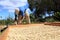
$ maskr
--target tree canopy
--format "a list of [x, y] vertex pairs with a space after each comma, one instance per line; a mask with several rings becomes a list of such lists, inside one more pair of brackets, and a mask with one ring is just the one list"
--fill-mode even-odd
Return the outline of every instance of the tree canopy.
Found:
[[[46, 16], [46, 12], [45, 14], [46, 10], [49, 15], [50, 15], [52, 10], [53, 11], [55, 12], [53, 13], [58, 12], [60, 13], [60, 0], [28, 0], [28, 2], [30, 6], [31, 11], [35, 6], [36, 9], [35, 14], [36, 19], [37, 18], [41, 17], [39, 18], [43, 18], [43, 14], [44, 15]], [[59, 15], [53, 14], [58, 17]], [[59, 19], [60, 18], [58, 18], [58, 19]]]

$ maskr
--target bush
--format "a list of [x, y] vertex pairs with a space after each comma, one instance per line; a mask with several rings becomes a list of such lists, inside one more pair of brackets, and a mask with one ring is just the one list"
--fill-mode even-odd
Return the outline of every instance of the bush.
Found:
[[60, 21], [60, 12], [55, 12], [54, 14], [54, 18], [55, 20]]
[[10, 18], [8, 18], [4, 20], [0, 20], [0, 25], [5, 25], [9, 24], [10, 25], [14, 23], [14, 20], [13, 19], [9, 17]]
[[14, 20], [11, 18], [7, 18], [7, 21], [6, 19], [5, 24], [9, 24], [10, 25], [14, 23]]
[[47, 22], [55, 22], [55, 19], [51, 18], [47, 18], [46, 21]]
[[30, 14], [30, 19], [32, 23], [35, 22], [35, 18], [34, 14]]

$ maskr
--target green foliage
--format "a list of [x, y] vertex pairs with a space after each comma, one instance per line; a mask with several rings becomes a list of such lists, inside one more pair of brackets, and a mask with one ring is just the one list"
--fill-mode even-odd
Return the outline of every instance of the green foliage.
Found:
[[30, 19], [32, 23], [35, 22], [35, 18], [34, 14], [30, 14]]
[[46, 22], [53, 22], [57, 21], [52, 18], [47, 18], [46, 20], [45, 18]]
[[28, 4], [29, 3], [31, 8], [36, 7], [36, 9], [37, 13], [39, 11], [43, 11], [47, 9], [48, 11], [52, 11], [50, 10], [54, 9], [54, 4], [53, 0], [31, 0], [33, 1], [29, 0], [28, 0]]
[[14, 20], [11, 18], [7, 18], [7, 21], [6, 19], [5, 24], [9, 24], [10, 25], [14, 23]]
[[54, 15], [54, 19], [60, 21], [60, 12], [55, 12]]
[[5, 24], [5, 20], [0, 20], [0, 25], [4, 25]]
[[60, 0], [53, 0], [54, 2], [54, 11], [57, 11], [55, 12], [59, 11], [60, 13]]
[[14, 23], [14, 20], [10, 17], [9, 17], [5, 20], [0, 20], [0, 25], [5, 25], [9, 24], [10, 25]]
[[37, 18], [36, 18], [34, 14], [30, 14], [30, 18], [32, 23], [44, 22], [44, 19], [41, 17], [43, 16], [41, 16]]
[[29, 0], [28, 1], [29, 5], [30, 3], [30, 8], [34, 8], [35, 6], [36, 10], [35, 14], [36, 20], [40, 21], [44, 21], [45, 20], [41, 17], [46, 16], [45, 13], [47, 11], [52, 11], [50, 10], [54, 9], [54, 4], [53, 0], [31, 0], [33, 1]]

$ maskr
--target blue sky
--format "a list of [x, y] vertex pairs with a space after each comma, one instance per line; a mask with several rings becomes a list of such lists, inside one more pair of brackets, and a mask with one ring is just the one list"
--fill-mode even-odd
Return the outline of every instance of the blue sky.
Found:
[[16, 8], [20, 7], [23, 11], [25, 7], [26, 9], [29, 5], [28, 6], [28, 1], [26, 0], [0, 0], [0, 16], [2, 16], [2, 18], [0, 18], [1, 21], [1, 19], [5, 19], [10, 15], [13, 19], [14, 17], [14, 12], [15, 8]]

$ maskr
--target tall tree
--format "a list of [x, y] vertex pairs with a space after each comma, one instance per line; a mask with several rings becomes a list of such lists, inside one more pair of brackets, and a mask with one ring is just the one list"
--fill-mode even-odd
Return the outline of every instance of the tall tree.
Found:
[[60, 21], [60, 12], [55, 12], [54, 17], [55, 20]]
[[[37, 19], [39, 16], [40, 18], [44, 15], [45, 15], [46, 10], [50, 16], [50, 12], [52, 11], [57, 12], [59, 11], [60, 13], [60, 0], [28, 0], [28, 2], [30, 5], [31, 10], [34, 6], [36, 9], [35, 15]], [[55, 13], [54, 15], [56, 15]]]
[[53, 0], [31, 0], [33, 1], [29, 0], [28, 1], [30, 5], [31, 10], [34, 6], [36, 8], [36, 12], [35, 12], [37, 16], [40, 16], [42, 13], [44, 16], [45, 12], [46, 11], [51, 12], [49, 11], [53, 10], [54, 6], [54, 4]]

